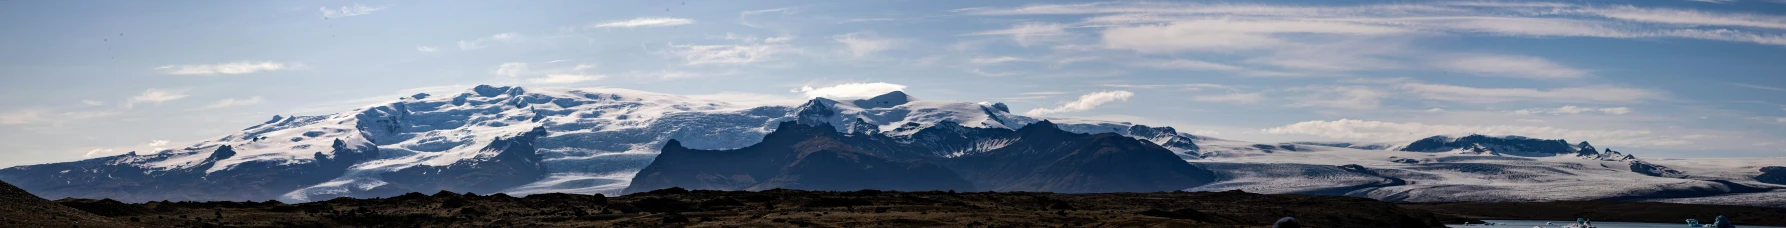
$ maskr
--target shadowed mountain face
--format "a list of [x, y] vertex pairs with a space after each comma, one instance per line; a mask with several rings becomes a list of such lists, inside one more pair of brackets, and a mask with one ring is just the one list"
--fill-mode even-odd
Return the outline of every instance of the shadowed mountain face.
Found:
[[1766, 183], [1786, 185], [1786, 167], [1778, 166], [1769, 166], [1760, 168], [1761, 174], [1755, 177], [1755, 180]]
[[778, 188], [822, 190], [892, 189], [899, 190], [962, 190], [1079, 192], [1145, 192], [1178, 190], [1202, 185], [1213, 179], [1211, 172], [1185, 163], [1171, 151], [1154, 144], [1114, 134], [1078, 134], [1060, 130], [1047, 120], [1016, 130], [962, 127], [946, 123], [907, 136], [897, 137], [868, 133], [844, 135], [828, 124], [809, 125], [785, 122], [758, 144], [734, 150], [690, 150], [675, 142], [665, 146], [662, 154], [636, 176], [625, 192], [635, 192], [672, 187], [721, 190], [758, 190]]
[[[695, 189], [758, 190], [779, 188], [844, 191], [866, 189], [904, 190], [950, 190], [971, 191], [973, 186], [948, 169], [929, 161], [912, 159], [907, 156], [890, 156], [865, 150], [845, 141], [871, 141], [863, 137], [848, 137], [831, 130], [829, 125], [814, 127], [790, 123], [781, 124], [779, 130], [765, 137], [763, 143], [735, 150], [696, 150], [683, 147], [679, 141], [670, 141], [655, 160], [637, 175], [627, 192], [633, 192], [680, 186]], [[862, 145], [867, 148], [882, 148], [873, 146]]]

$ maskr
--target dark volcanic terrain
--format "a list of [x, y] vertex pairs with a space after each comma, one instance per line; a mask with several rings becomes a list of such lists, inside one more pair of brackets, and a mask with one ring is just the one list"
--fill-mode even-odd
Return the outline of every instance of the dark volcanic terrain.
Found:
[[1493, 203], [1489, 202], [1397, 204], [1357, 197], [1279, 194], [1269, 195], [1240, 192], [1176, 192], [1070, 194], [1019, 192], [909, 192], [866, 190], [842, 192], [774, 189], [759, 192], [664, 189], [616, 197], [552, 193], [519, 197], [443, 192], [433, 194], [411, 193], [389, 198], [354, 199], [344, 198], [297, 204], [275, 202], [154, 202], [129, 204], [107, 199], [64, 199], [51, 202], [0, 184], [0, 227], [1267, 227], [1281, 216], [1297, 217], [1305, 227], [1439, 227], [1466, 222], [1481, 223], [1480, 219], [1569, 220], [1580, 217], [1603, 221], [1675, 223], [1684, 218], [1707, 220], [1718, 215], [1730, 216], [1740, 225], [1786, 225], [1786, 209], [1734, 206], [1623, 202]]
[[1295, 216], [1308, 227], [1444, 227], [1434, 214], [1365, 198], [1300, 195], [1267, 195], [1237, 192], [1193, 192], [1070, 194], [1007, 192], [1002, 193], [900, 192], [867, 190], [848, 192], [803, 191], [778, 189], [758, 192], [686, 190], [675, 188], [607, 198], [599, 195], [541, 194], [519, 197], [442, 192], [431, 195], [415, 193], [389, 198], [360, 199], [344, 198], [300, 204], [269, 202], [157, 202], [126, 204], [108, 200], [60, 200], [64, 204], [120, 220], [135, 221], [147, 227], [209, 226], [260, 227], [723, 227], [1269, 227], [1279, 217]]
[[1786, 208], [1779, 208], [1715, 205], [1703, 205], [1645, 202], [1613, 202], [1591, 201], [1589, 202], [1471, 202], [1404, 204], [1403, 208], [1421, 209], [1444, 215], [1450, 215], [1475, 219], [1553, 220], [1564, 221], [1572, 221], [1578, 218], [1587, 218], [1597, 221], [1645, 222], [1658, 223], [1682, 223], [1686, 219], [1697, 219], [1701, 221], [1711, 221], [1719, 215], [1730, 217], [1735, 224], [1742, 225], [1786, 226]]

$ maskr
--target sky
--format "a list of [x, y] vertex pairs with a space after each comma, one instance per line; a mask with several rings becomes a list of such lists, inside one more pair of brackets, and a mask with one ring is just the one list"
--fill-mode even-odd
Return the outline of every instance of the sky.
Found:
[[1346, 1], [1065, 2], [1009, 1], [0, 1], [0, 142], [0, 167], [77, 160], [180, 145], [222, 136], [280, 115], [322, 115], [388, 102], [416, 92], [453, 93], [481, 84], [533, 87], [614, 87], [757, 105], [795, 105], [812, 97], [853, 98], [900, 90], [920, 99], [1007, 103], [1014, 112], [1043, 117], [1098, 119], [1171, 127], [1197, 135], [1257, 142], [1315, 141], [1404, 142], [1435, 135], [1515, 135], [1583, 141], [1644, 157], [1786, 157], [1786, 0], [1511, 1]]

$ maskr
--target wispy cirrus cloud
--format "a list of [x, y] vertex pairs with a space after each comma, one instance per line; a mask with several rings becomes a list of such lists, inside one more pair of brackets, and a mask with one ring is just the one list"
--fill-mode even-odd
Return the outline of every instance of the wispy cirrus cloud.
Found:
[[1032, 116], [1039, 116], [1059, 113], [1078, 112], [1090, 110], [1109, 103], [1126, 101], [1135, 94], [1131, 92], [1118, 90], [1116, 91], [1110, 91], [1096, 92], [1083, 95], [1077, 99], [1053, 108], [1041, 108], [1029, 110], [1024, 114]]
[[867, 56], [877, 52], [885, 51], [893, 48], [900, 44], [900, 40], [881, 37], [871, 32], [858, 32], [854, 33], [850, 33], [834, 36], [834, 41], [844, 45], [844, 52], [851, 56], [859, 58]]
[[187, 97], [190, 95], [185, 94], [185, 90], [155, 89], [146, 89], [143, 93], [130, 97], [124, 105], [127, 108], [134, 107], [135, 104], [146, 103], [160, 104], [169, 101], [182, 99]]
[[992, 35], [1009, 36], [1015, 42], [1021, 46], [1028, 46], [1044, 42], [1057, 41], [1063, 38], [1072, 35], [1066, 31], [1067, 25], [1054, 23], [1046, 23], [1033, 22], [1029, 23], [1020, 23], [1006, 29], [970, 33], [965, 35], [981, 35], [979, 36]]
[[658, 17], [641, 17], [628, 20], [612, 21], [594, 24], [587, 26], [593, 28], [626, 28], [649, 27], [663, 27], [685, 25], [696, 23], [694, 19], [680, 18]]
[[1624, 5], [1584, 5], [1548, 2], [1453, 2], [1393, 3], [1352, 6], [1309, 6], [1262, 4], [1220, 3], [1104, 2], [1080, 4], [1040, 4], [1009, 8], [974, 8], [955, 10], [962, 14], [998, 16], [1045, 15], [1093, 15], [1066, 27], [1103, 27], [1106, 47], [1144, 51], [1226, 50], [1268, 47], [1272, 44], [1292, 40], [1279, 34], [1375, 35], [1392, 34], [1447, 34], [1554, 37], [1591, 37], [1624, 39], [1681, 38], [1778, 45], [1786, 45], [1786, 36], [1781, 35], [1786, 26], [1786, 17], [1781, 16]]
[[1513, 113], [1521, 115], [1536, 115], [1541, 114], [1554, 115], [1575, 114], [1590, 113], [1595, 112], [1614, 115], [1621, 115], [1631, 113], [1633, 110], [1627, 107], [1611, 107], [1603, 108], [1583, 107], [1570, 105], [1557, 108], [1541, 108], [1525, 109], [1514, 111]]
[[1213, 103], [1247, 104], [1255, 104], [1265, 99], [1261, 93], [1228, 93], [1230, 94], [1212, 95], [1201, 95], [1192, 97], [1193, 101]]
[[390, 7], [389, 5], [376, 7], [370, 7], [357, 3], [347, 6], [342, 6], [337, 9], [331, 9], [327, 7], [322, 7], [318, 9], [325, 18], [340, 18], [364, 15], [370, 14], [376, 11], [382, 10]]
[[26, 110], [22, 110], [0, 113], [0, 125], [19, 125], [35, 123], [44, 121], [49, 113], [48, 111], [39, 109], [30, 109]]
[[1433, 62], [1434, 66], [1443, 69], [1488, 76], [1513, 77], [1548, 79], [1571, 78], [1578, 78], [1588, 75], [1588, 71], [1561, 65], [1542, 58], [1526, 56], [1477, 54], [1453, 57]]
[[494, 41], [511, 42], [523, 37], [517, 33], [510, 32], [508, 33], [500, 33], [489, 36], [471, 40], [461, 40], [457, 42], [457, 46], [462, 50], [474, 50], [488, 47], [485, 43]]
[[252, 97], [239, 99], [237, 98], [226, 98], [202, 107], [201, 109], [213, 109], [260, 104], [264, 101], [262, 97], [258, 96], [250, 96]]
[[1170, 89], [1186, 91], [1200, 91], [1210, 89], [1233, 90], [1237, 90], [1234, 86], [1223, 85], [1219, 84], [1201, 83], [1192, 83], [1190, 84], [1103, 84], [1104, 87], [1121, 88], [1150, 89]]
[[1637, 103], [1660, 99], [1665, 96], [1660, 92], [1644, 89], [1609, 86], [1596, 86], [1545, 88], [1484, 88], [1442, 84], [1435, 84], [1419, 82], [1403, 82], [1393, 85], [1397, 88], [1425, 99], [1470, 103], [1501, 103], [1518, 101], [1541, 102]]
[[753, 44], [713, 45], [671, 45], [667, 53], [672, 56], [681, 57], [686, 65], [710, 65], [743, 64], [766, 61], [779, 54], [791, 52], [793, 48], [785, 44], [771, 43], [755, 43]]
[[1010, 56], [998, 56], [996, 57], [979, 57], [970, 59], [968, 62], [977, 65], [993, 65], [1017, 61], [1024, 61], [1024, 59], [1014, 57]]
[[154, 68], [170, 75], [207, 75], [230, 74], [244, 74], [267, 71], [274, 71], [292, 69], [302, 67], [302, 64], [294, 63], [284, 63], [265, 61], [241, 61], [236, 62], [202, 65], [167, 65]]
[[1730, 85], [1735, 86], [1747, 88], [1756, 89], [1776, 91], [1786, 91], [1786, 88], [1775, 87], [1771, 86], [1756, 85], [1752, 84], [1738, 83], [1729, 83]]
[[1375, 109], [1381, 106], [1382, 101], [1391, 95], [1387, 92], [1363, 86], [1308, 86], [1306, 87], [1291, 88], [1287, 91], [1303, 94], [1298, 97], [1288, 106], [1295, 107], [1319, 107], [1341, 109]]
[[1186, 59], [1174, 59], [1170, 60], [1165, 60], [1145, 61], [1133, 63], [1133, 65], [1153, 68], [1168, 69], [1195, 70], [1224, 71], [1235, 71], [1244, 70], [1245, 68], [1233, 65], [1209, 62], [1205, 61]]

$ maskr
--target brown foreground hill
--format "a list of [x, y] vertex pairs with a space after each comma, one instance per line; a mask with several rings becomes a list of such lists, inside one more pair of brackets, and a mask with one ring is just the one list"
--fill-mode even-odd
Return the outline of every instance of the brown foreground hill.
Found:
[[1365, 198], [1299, 195], [1267, 195], [1238, 192], [1191, 192], [1068, 194], [1012, 192], [987, 193], [861, 191], [841, 192], [787, 190], [747, 191], [690, 191], [674, 188], [616, 197], [568, 194], [540, 194], [521, 197], [442, 192], [431, 195], [414, 193], [388, 198], [359, 199], [345, 198], [298, 204], [275, 202], [156, 202], [129, 204], [108, 200], [61, 200], [63, 204], [122, 220], [137, 221], [143, 226], [322, 227], [362, 226], [393, 227], [1268, 227], [1277, 219], [1287, 216], [1296, 217], [1307, 227], [1444, 227], [1440, 218], [1429, 212]]
[[130, 227], [130, 226], [107, 217], [96, 215], [67, 207], [31, 194], [26, 191], [4, 182], [0, 182], [0, 227]]

